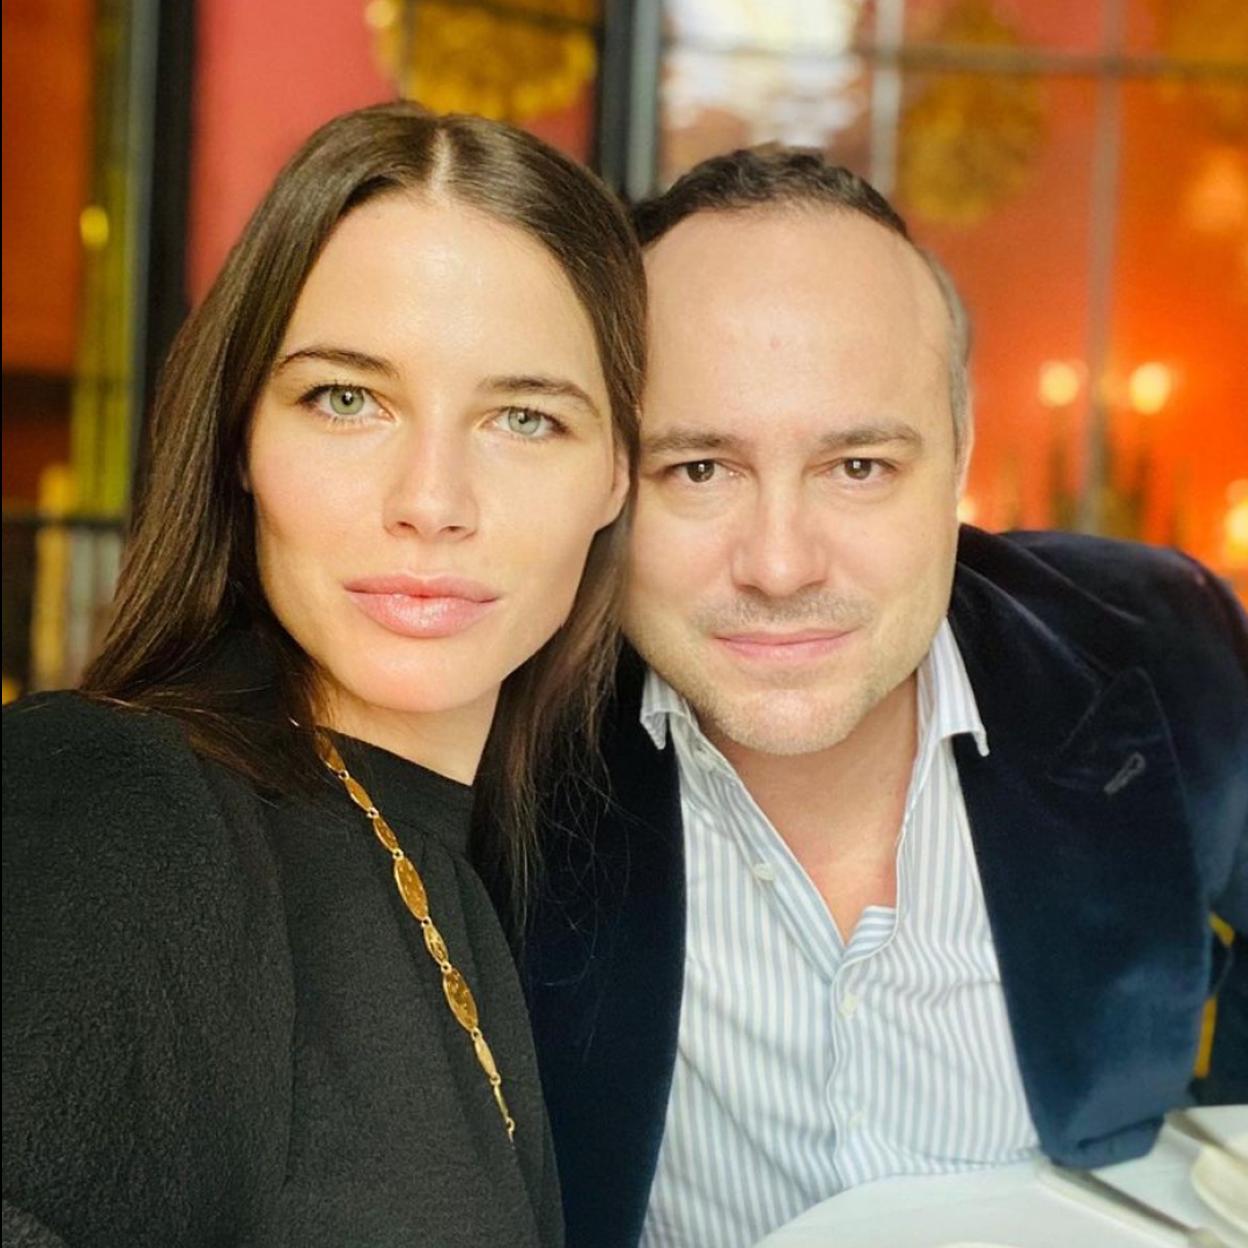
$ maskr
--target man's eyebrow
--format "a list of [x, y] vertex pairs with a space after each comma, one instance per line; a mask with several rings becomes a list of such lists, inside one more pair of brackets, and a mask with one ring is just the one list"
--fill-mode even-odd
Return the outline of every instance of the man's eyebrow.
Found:
[[495, 375], [485, 379], [478, 388], [494, 395], [521, 394], [570, 399], [586, 408], [594, 417], [602, 418], [599, 408], [584, 389], [569, 379], [539, 374]]
[[[918, 450], [923, 444], [923, 436], [911, 425], [904, 422], [866, 423], [825, 433], [819, 440], [818, 447], [822, 453], [858, 449], [863, 447], [901, 443]], [[655, 455], [678, 453], [741, 453], [749, 444], [739, 437], [710, 430], [678, 427], [652, 436], [642, 436], [642, 450], [644, 454]]]
[[398, 379], [399, 370], [388, 360], [355, 350], [327, 345], [317, 344], [288, 353], [278, 358], [271, 371], [275, 375], [291, 365], [303, 361], [316, 361], [381, 375], [391, 379]]
[[909, 423], [900, 422], [866, 423], [827, 433], [820, 440], [820, 449], [825, 452], [859, 449], [863, 447], [900, 443], [917, 450], [921, 449], [924, 443], [923, 435]]
[[710, 430], [678, 427], [656, 435], [643, 436], [641, 446], [642, 454], [657, 455], [674, 453], [739, 452], [746, 446], [744, 441], [734, 436]]

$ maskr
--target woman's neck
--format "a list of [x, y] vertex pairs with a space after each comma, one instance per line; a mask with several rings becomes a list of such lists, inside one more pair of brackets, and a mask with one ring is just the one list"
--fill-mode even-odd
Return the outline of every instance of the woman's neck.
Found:
[[463, 784], [472, 785], [487, 740], [497, 700], [497, 690], [471, 704], [439, 711], [415, 712], [369, 704], [355, 698], [346, 690], [339, 689], [326, 693], [319, 701], [317, 721], [321, 726], [381, 748]]

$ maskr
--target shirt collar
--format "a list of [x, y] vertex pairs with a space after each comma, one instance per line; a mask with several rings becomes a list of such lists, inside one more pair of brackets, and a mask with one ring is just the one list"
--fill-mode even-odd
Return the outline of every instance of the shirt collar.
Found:
[[929, 734], [933, 743], [961, 734], [971, 734], [981, 757], [989, 755], [987, 734], [981, 718], [973, 689], [949, 621], [946, 617], [941, 622], [928, 653], [919, 668], [920, 739]]
[[679, 719], [696, 727], [696, 721], [686, 700], [679, 694], [651, 667], [647, 667], [642, 696], [640, 718], [641, 724], [658, 750], [666, 749], [670, 720]]
[[[947, 618], [941, 621], [930, 648], [918, 669], [919, 728], [920, 750], [927, 750], [943, 739], [965, 733], [972, 734], [981, 757], [989, 754], [987, 736], [959, 648]], [[670, 724], [679, 723], [699, 737], [701, 733], [690, 705], [652, 668], [648, 668], [642, 694], [640, 722], [658, 750], [666, 748]]]

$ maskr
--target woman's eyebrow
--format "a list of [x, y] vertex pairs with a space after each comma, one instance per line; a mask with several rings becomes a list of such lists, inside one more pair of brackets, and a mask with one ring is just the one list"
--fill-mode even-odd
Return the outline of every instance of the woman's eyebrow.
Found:
[[528, 394], [571, 399], [584, 407], [595, 417], [601, 417], [598, 407], [580, 386], [568, 379], [535, 374], [493, 376], [484, 380], [478, 388], [492, 394]]
[[317, 344], [279, 356], [271, 371], [275, 375], [294, 363], [302, 361], [317, 361], [377, 374], [396, 380], [400, 374], [396, 366], [386, 359], [348, 348]]

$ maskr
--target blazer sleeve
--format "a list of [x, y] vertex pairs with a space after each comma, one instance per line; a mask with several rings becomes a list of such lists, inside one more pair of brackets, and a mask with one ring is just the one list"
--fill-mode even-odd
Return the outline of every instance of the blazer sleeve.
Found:
[[5, 708], [3, 736], [3, 1148], [4, 1244], [173, 1246], [237, 1242], [258, 1217], [261, 1192], [278, 1184], [284, 1160], [282, 1088], [288, 1089], [289, 1019], [284, 1020], [263, 861], [240, 850], [202, 765], [167, 718], [103, 706], [61, 693]]
[[1229, 648], [1230, 663], [1226, 687], [1209, 695], [1227, 698], [1239, 730], [1228, 772], [1228, 785], [1234, 792], [1232, 797], [1230, 866], [1214, 903], [1215, 913], [1233, 929], [1229, 965], [1217, 991], [1216, 1022], [1209, 1072], [1196, 1089], [1199, 1099], [1206, 1103], [1248, 1103], [1248, 616], [1225, 584], [1200, 567], [1205, 588], [1213, 600], [1214, 611], [1224, 625], [1223, 634]]

